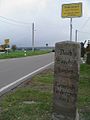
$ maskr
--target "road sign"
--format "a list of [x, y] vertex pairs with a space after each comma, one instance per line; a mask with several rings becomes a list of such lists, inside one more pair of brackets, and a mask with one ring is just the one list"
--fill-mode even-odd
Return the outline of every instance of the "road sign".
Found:
[[62, 17], [64, 18], [68, 18], [81, 17], [82, 15], [82, 3], [73, 3], [71, 4], [63, 4], [62, 7]]
[[5, 39], [4, 42], [7, 46], [8, 45], [10, 44], [10, 40], [9, 39]]

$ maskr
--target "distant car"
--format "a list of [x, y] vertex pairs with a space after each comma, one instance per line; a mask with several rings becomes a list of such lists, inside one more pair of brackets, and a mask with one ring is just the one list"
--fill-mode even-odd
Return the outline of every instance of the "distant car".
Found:
[[55, 52], [54, 48], [52, 51], [53, 52]]

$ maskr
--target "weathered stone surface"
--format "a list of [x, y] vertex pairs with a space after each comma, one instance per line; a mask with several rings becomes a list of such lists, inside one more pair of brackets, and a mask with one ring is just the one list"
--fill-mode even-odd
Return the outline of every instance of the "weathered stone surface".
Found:
[[53, 90], [54, 92], [53, 109], [53, 119], [56, 120], [75, 120], [76, 116], [77, 104], [77, 98], [78, 86], [79, 74], [79, 70], [80, 54], [80, 45], [78, 43], [66, 41], [64, 42], [56, 43], [55, 50], [55, 58], [54, 75], [55, 77]]

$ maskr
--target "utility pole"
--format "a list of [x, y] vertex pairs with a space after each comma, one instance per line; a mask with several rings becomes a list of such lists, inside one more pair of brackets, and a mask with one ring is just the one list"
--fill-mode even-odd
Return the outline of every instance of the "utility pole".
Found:
[[32, 51], [34, 51], [34, 23], [32, 23]]
[[78, 35], [77, 37], [78, 30], [75, 30], [75, 42], [77, 42], [77, 39]]
[[70, 41], [72, 41], [72, 18], [70, 18]]

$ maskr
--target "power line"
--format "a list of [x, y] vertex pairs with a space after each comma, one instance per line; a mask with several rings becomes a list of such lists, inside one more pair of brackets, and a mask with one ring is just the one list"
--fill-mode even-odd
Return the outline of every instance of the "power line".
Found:
[[19, 21], [12, 19], [1, 16], [0, 17], [0, 18], [4, 19], [8, 21], [9, 21], [20, 24], [24, 24], [28, 25], [32, 23], [28, 23], [20, 21]]
[[72, 28], [75, 30], [75, 40], [77, 43], [78, 37], [78, 33], [89, 34], [90, 36], [90, 33], [88, 32], [81, 31], [77, 29]]
[[[84, 17], [87, 18], [84, 23], [83, 23], [79, 29], [79, 30], [85, 27], [88, 22], [89, 22], [90, 18], [90, 17]], [[74, 28], [73, 28], [73, 29], [77, 30]]]
[[84, 28], [84, 25], [85, 27], [88, 22], [90, 18], [89, 16], [88, 18], [80, 28], [80, 29]]
[[2, 22], [6, 24], [10, 24], [11, 26], [11, 24], [15, 26], [24, 27], [22, 26], [26, 24], [22, 24], [12, 23], [8, 21], [6, 21], [0, 20], [0, 22]]
[[72, 29], [76, 31], [76, 30], [81, 33], [90, 34], [89, 32], [82, 31], [78, 29], [76, 29], [73, 27]]
[[90, 34], [89, 32], [87, 32], [76, 30], [81, 33]]

